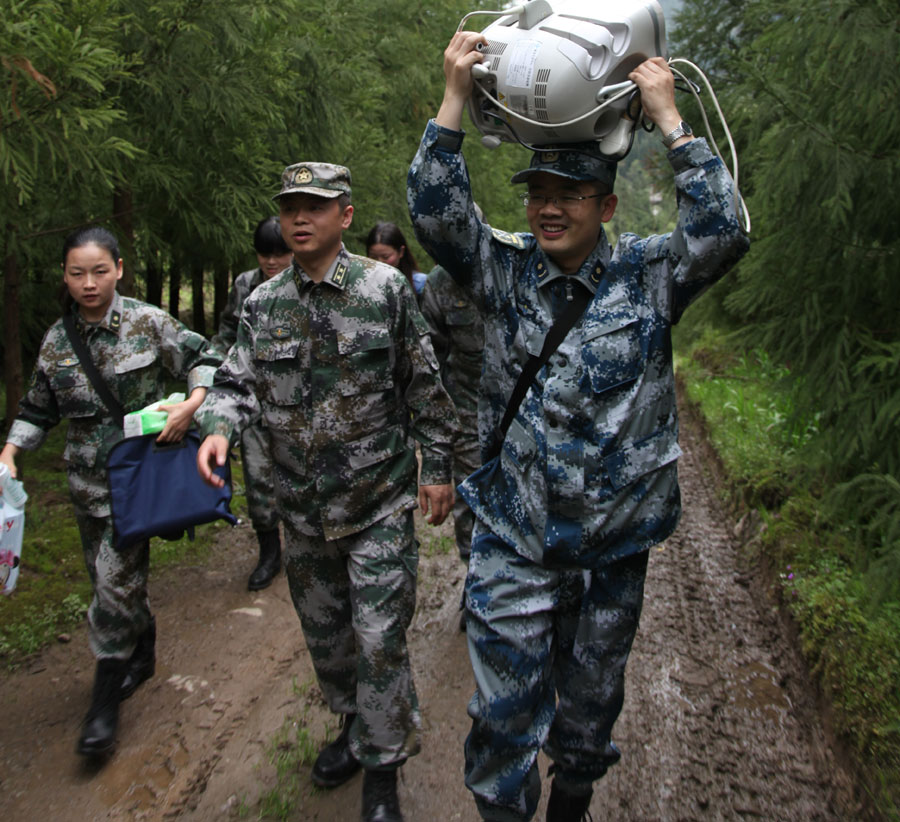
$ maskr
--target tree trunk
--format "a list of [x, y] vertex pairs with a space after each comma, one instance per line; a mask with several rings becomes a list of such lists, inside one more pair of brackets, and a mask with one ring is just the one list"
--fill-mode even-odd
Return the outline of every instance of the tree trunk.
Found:
[[192, 324], [193, 330], [205, 336], [206, 332], [203, 286], [203, 261], [198, 259], [192, 260], [191, 271], [192, 305]]
[[214, 272], [214, 315], [213, 320], [215, 333], [219, 328], [219, 322], [227, 301], [230, 284], [230, 273], [227, 264], [221, 262], [216, 265]]
[[120, 235], [121, 247], [124, 263], [123, 276], [117, 287], [118, 291], [127, 296], [136, 296], [136, 285], [134, 272], [136, 267], [133, 216], [133, 200], [131, 190], [117, 188], [113, 194], [113, 211]]
[[179, 310], [181, 279], [181, 260], [173, 257], [170, 264], [169, 283], [169, 313], [176, 318], [179, 318]]
[[[4, 283], [3, 287], [4, 305], [3, 313], [4, 375], [6, 408], [5, 409], [5, 431], [11, 425], [16, 415], [19, 401], [23, 394], [24, 385], [21, 344], [20, 317], [20, 302], [21, 272], [14, 252], [8, 244], [3, 262]], [[12, 228], [7, 226], [7, 238], [12, 236]]]
[[159, 252], [153, 251], [148, 254], [146, 264], [146, 298], [147, 302], [157, 306], [162, 307], [163, 279]]

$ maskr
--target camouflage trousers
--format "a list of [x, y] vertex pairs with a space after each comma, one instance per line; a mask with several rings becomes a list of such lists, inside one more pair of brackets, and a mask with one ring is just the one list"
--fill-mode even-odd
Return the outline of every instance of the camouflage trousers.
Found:
[[421, 721], [407, 650], [406, 632], [415, 611], [418, 547], [414, 535], [412, 511], [398, 511], [356, 534], [333, 541], [301, 534], [289, 513], [285, 515], [285, 564], [290, 590], [322, 692], [332, 712], [359, 714], [350, 731], [350, 749], [364, 767], [371, 768], [399, 763], [418, 752]]
[[93, 597], [88, 610], [89, 640], [90, 648], [97, 659], [112, 658], [126, 659], [131, 656], [138, 638], [149, 625], [150, 613], [147, 586], [149, 562], [149, 541], [135, 545], [120, 553], [113, 548], [113, 526], [111, 517], [94, 517], [80, 513], [76, 514], [86, 565], [92, 585]]
[[244, 475], [245, 488], [249, 517], [254, 529], [259, 532], [271, 531], [277, 528], [280, 520], [275, 487], [274, 472], [269, 434], [267, 427], [257, 424], [246, 426], [241, 437], [241, 458]]
[[[481, 466], [480, 451], [476, 437], [460, 436], [454, 445], [453, 466], [454, 484], [458, 486], [472, 473]], [[460, 558], [464, 563], [468, 562], [471, 546], [474, 521], [474, 515], [468, 505], [458, 492], [452, 510], [455, 536]]]
[[513, 822], [532, 819], [542, 790], [536, 758], [542, 748], [553, 762], [556, 776], [573, 793], [583, 792], [621, 757], [611, 740], [611, 731], [623, 705], [625, 666], [639, 622], [647, 560], [646, 551], [593, 571], [579, 568], [548, 569], [523, 558], [496, 536], [476, 527], [466, 584], [467, 637], [477, 688], [467, 710], [474, 721], [465, 745], [465, 779], [483, 819]]

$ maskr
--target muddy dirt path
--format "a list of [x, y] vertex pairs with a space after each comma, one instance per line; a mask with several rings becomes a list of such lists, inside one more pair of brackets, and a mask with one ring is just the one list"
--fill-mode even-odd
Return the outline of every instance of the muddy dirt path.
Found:
[[[74, 632], [71, 643], [53, 646], [16, 673], [0, 675], [4, 719], [0, 725], [0, 818], [31, 822], [62, 820], [206, 820], [257, 819], [259, 799], [276, 784], [276, 771], [266, 755], [284, 724], [299, 718], [317, 745], [335, 726], [314, 685], [312, 672], [283, 575], [268, 590], [252, 595], [243, 588], [256, 551], [249, 526], [237, 526], [206, 565], [181, 569], [150, 581], [159, 630], [157, 674], [123, 705], [118, 751], [102, 769], [87, 768], [73, 750], [94, 670], [83, 630]], [[642, 622], [628, 670], [626, 704], [614, 736], [624, 758], [596, 788], [592, 806], [594, 820], [845, 820], [862, 818], [848, 777], [835, 762], [802, 667], [751, 570], [744, 568], [731, 529], [715, 500], [714, 481], [701, 465], [702, 444], [686, 425], [681, 473], [685, 512], [677, 535], [652, 551]], [[473, 688], [464, 637], [457, 629], [457, 609], [464, 572], [454, 555], [421, 559], [417, 614], [409, 638], [423, 717], [422, 752], [401, 770], [400, 797], [407, 822], [477, 822], [478, 816], [462, 780], [462, 742], [470, 724], [464, 711]], [[330, 793], [314, 790], [305, 767], [298, 776], [300, 798], [289, 819], [340, 822], [359, 819], [361, 776]], [[544, 794], [537, 818], [543, 821], [547, 783]]]

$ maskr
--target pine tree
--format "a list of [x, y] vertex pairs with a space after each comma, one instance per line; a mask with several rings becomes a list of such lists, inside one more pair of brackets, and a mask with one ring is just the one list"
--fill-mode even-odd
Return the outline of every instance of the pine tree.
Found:
[[[896, 69], [900, 43], [896, 3], [874, 0], [759, 2], [739, 4], [687, 0], [681, 31], [684, 44], [700, 49], [717, 75], [727, 80], [729, 105], [740, 103], [734, 129], [740, 135], [742, 179], [754, 221], [753, 244], [723, 302], [748, 344], [760, 345], [793, 371], [800, 412], [819, 415], [821, 433], [809, 458], [832, 483], [843, 483], [839, 497], [862, 518], [875, 514], [865, 502], [878, 494], [878, 517], [900, 517], [900, 378], [900, 281], [897, 276], [900, 214], [900, 75]], [[872, 536], [873, 553], [893, 553], [900, 567], [900, 544], [894, 531], [893, 547], [885, 548]]]

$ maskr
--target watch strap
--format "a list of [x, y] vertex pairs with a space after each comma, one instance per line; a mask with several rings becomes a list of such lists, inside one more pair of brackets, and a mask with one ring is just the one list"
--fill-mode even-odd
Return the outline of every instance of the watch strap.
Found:
[[678, 139], [683, 136], [689, 136], [693, 133], [691, 128], [683, 119], [676, 128], [663, 137], [662, 142], [665, 147], [668, 148]]

